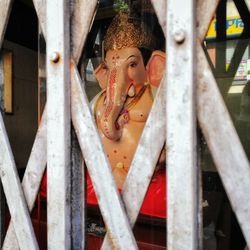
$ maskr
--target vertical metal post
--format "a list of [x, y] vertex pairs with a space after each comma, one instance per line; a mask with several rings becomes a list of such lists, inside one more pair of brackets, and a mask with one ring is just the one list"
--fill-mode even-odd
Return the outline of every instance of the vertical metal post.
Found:
[[70, 65], [70, 47], [69, 24], [69, 5], [67, 0], [54, 0], [52, 1], [47, 1], [47, 57], [46, 61], [47, 65], [47, 118], [48, 116], [47, 126], [48, 182], [48, 249], [71, 249], [70, 197], [70, 130], [71, 126], [70, 119]]
[[74, 130], [72, 128], [71, 135], [71, 166], [71, 194], [72, 192], [71, 199], [71, 225], [72, 231], [71, 235], [72, 240], [72, 244], [71, 249], [86, 249], [85, 238], [85, 209], [85, 185], [84, 166], [79, 144], [77, 140], [77, 137]]
[[195, 102], [195, 83], [196, 79], [195, 64], [195, 56], [194, 56], [196, 41], [195, 31], [196, 23], [196, 15], [195, 11], [194, 0], [188, 0], [184, 1], [178, 0], [169, 0], [167, 11], [167, 95], [167, 101], [166, 105], [167, 119], [167, 143], [168, 155], [167, 159], [168, 171], [168, 233], [167, 237], [168, 241], [168, 250], [185, 250], [198, 249], [198, 202], [198, 187], [197, 182], [198, 178], [196, 144], [196, 125]]

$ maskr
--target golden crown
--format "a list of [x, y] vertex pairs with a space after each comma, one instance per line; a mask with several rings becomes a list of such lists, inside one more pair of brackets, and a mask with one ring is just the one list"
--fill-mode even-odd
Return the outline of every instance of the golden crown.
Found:
[[115, 16], [112, 21], [108, 29], [104, 39], [104, 46], [105, 50], [121, 49], [127, 47], [135, 47], [142, 48], [153, 49], [154, 45], [153, 44], [153, 38], [147, 27], [137, 19], [129, 17], [129, 14], [121, 12]]

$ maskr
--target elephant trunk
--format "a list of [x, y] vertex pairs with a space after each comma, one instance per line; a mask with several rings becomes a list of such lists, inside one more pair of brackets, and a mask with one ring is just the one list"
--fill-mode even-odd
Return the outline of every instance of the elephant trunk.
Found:
[[111, 70], [107, 87], [106, 98], [106, 105], [102, 116], [100, 122], [100, 126], [102, 131], [105, 136], [111, 140], [115, 140], [116, 141], [120, 139], [122, 132], [120, 127], [118, 123], [118, 119], [122, 110], [123, 110], [124, 104], [126, 100], [127, 93], [126, 80], [124, 75], [123, 72], [119, 72], [119, 75], [117, 70], [116, 68]]

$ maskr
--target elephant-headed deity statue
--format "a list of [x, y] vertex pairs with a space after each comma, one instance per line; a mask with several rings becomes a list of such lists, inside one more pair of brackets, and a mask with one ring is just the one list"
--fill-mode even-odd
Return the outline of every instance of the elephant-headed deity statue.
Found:
[[[154, 50], [154, 39], [146, 27], [141, 24], [137, 19], [130, 18], [129, 14], [121, 12], [115, 16], [108, 29], [104, 40], [105, 58], [95, 71], [95, 75], [102, 90], [92, 101], [92, 107], [99, 132], [103, 143], [104, 149], [111, 166], [113, 175], [119, 190], [123, 189], [122, 188], [128, 172], [137, 146], [151, 108], [157, 88], [164, 73], [165, 67], [165, 53], [158, 50]], [[165, 151], [163, 148], [158, 164], [159, 166], [165, 159]], [[161, 189], [165, 189], [165, 184]]]
[[[123, 185], [130, 167], [133, 158], [153, 102], [155, 94], [165, 70], [165, 53], [154, 49], [154, 39], [152, 35], [138, 20], [130, 16], [126, 13], [121, 12], [115, 16], [108, 29], [104, 40], [105, 58], [95, 71], [95, 75], [102, 89], [100, 93], [96, 95], [91, 104], [97, 126], [101, 137], [105, 152], [109, 161], [116, 184], [119, 190], [122, 190]], [[154, 175], [148, 189], [141, 208], [140, 213], [146, 215], [155, 216], [161, 218], [166, 218], [166, 176], [165, 163], [166, 155], [165, 148], [163, 148], [158, 161]], [[87, 201], [88, 205], [97, 205], [98, 201], [89, 175], [87, 175]], [[45, 197], [47, 196], [47, 173], [46, 171], [40, 190], [40, 194]]]

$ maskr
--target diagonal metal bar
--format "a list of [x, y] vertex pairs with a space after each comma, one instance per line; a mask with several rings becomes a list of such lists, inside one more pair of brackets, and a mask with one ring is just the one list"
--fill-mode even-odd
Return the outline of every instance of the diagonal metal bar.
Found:
[[[71, 49], [72, 57], [75, 61], [77, 64], [79, 60], [88, 34], [91, 27], [91, 24], [95, 16], [94, 14], [96, 9], [97, 1], [98, 0], [85, 0], [81, 1], [74, 1], [71, 20]], [[87, 9], [86, 11], [86, 7], [87, 5]]]
[[[46, 146], [47, 142], [46, 132], [46, 107], [45, 107], [39, 128], [37, 132], [36, 136], [31, 152], [26, 168], [22, 183], [23, 190], [28, 207], [29, 211], [33, 210], [34, 205], [40, 185], [43, 174], [46, 166], [47, 156]], [[5, 249], [18, 250], [19, 248], [14, 229], [12, 220], [11, 219], [6, 235], [3, 245], [2, 249], [5, 250]]]
[[2, 118], [0, 113], [0, 150], [1, 154], [0, 163], [0, 171], [1, 179], [4, 190], [11, 215], [12, 219], [19, 245], [21, 249], [38, 249], [38, 245], [34, 233], [24, 196], [19, 179], [10, 146]]
[[200, 43], [204, 41], [203, 40], [206, 35], [208, 29], [213, 17], [218, 5], [219, 1], [220, 0], [212, 0], [208, 1], [198, 0], [197, 3], [197, 23], [196, 21], [197, 27], [197, 36]]
[[[90, 28], [91, 23], [93, 19], [97, 4], [97, 0], [80, 0], [82, 1], [73, 0], [72, 8], [71, 23], [71, 37], [72, 51], [71, 49], [72, 56], [76, 63], [78, 63], [84, 45]], [[33, 0], [34, 5], [45, 39], [46, 41], [46, 0]]]
[[[165, 98], [166, 80], [165, 75], [162, 80], [150, 113], [146, 123], [138, 145], [125, 182], [122, 193], [122, 197], [130, 223], [130, 226], [133, 227], [135, 223], [137, 218], [146, 193], [152, 177], [161, 151], [164, 145], [166, 139], [164, 135], [165, 135], [165, 113], [166, 115], [165, 106]], [[102, 249], [108, 249], [108, 237], [106, 236], [103, 243]], [[147, 160], [145, 160], [145, 156], [147, 156]]]
[[11, 10], [12, 5], [13, 1], [14, 0], [1, 0], [0, 3], [0, 48], [2, 47], [2, 43], [4, 39], [4, 36], [8, 21]]
[[[121, 210], [122, 208], [119, 197], [118, 193], [117, 196], [118, 201], [119, 199], [118, 207], [114, 201], [112, 196], [112, 208], [116, 208], [115, 211], [118, 211], [118, 216], [115, 216], [116, 212], [109, 213], [111, 212], [108, 212], [113, 210], [103, 208], [104, 212], [103, 213], [103, 217], [108, 219], [106, 219], [106, 221], [110, 221], [112, 217], [113, 216], [114, 216], [121, 219], [122, 218], [121, 222], [116, 225], [112, 222], [110, 227], [108, 222], [107, 225], [110, 230], [111, 239], [112, 239], [114, 245], [123, 246], [128, 246], [129, 249], [136, 249], [136, 244], [132, 233], [129, 229], [130, 227], [125, 225], [129, 225], [125, 215], [124, 210]], [[112, 193], [117, 192], [116, 190], [116, 186], [115, 185], [111, 185], [110, 187], [112, 191]], [[39, 18], [44, 18], [40, 15], [43, 15], [44, 11], [40, 11], [42, 12], [37, 12]], [[111, 203], [107, 202], [109, 203], [105, 205], [100, 204], [101, 208], [105, 206], [110, 208]], [[76, 75], [77, 70], [75, 65], [71, 68], [73, 69]], [[77, 46], [81, 47], [82, 46], [80, 42], [76, 43], [76, 48]], [[80, 114], [82, 111], [82, 107], [83, 109], [84, 105], [80, 105], [79, 107], [81, 111]], [[93, 166], [97, 165], [95, 160], [92, 164]], [[74, 95], [72, 95], [72, 106], [74, 99]], [[74, 124], [74, 120], [73, 116], [74, 112], [72, 112], [72, 116], [73, 122]], [[80, 137], [81, 139], [80, 140], [78, 135], [78, 138], [79, 141], [86, 137]], [[78, 49], [78, 53], [80, 53], [81, 49]], [[110, 179], [112, 179], [113, 181], [112, 173]], [[85, 141], [81, 144], [85, 145]], [[81, 130], [76, 129], [76, 132]], [[86, 106], [87, 104], [87, 97], [86, 99]], [[87, 37], [83, 38], [84, 41]], [[88, 27], [89, 26], [85, 26], [85, 28]], [[80, 123], [81, 125], [85, 123]], [[102, 165], [104, 163], [101, 163], [101, 167]], [[100, 189], [102, 190], [102, 186]], [[91, 20], [90, 17], [89, 20]], [[79, 36], [82, 37], [84, 36]], [[86, 36], [86, 32], [85, 35]]]
[[[250, 166], [246, 155], [234, 127], [229, 114], [212, 73], [201, 45], [199, 44], [197, 49], [198, 73], [197, 99], [198, 113], [198, 119], [212, 155], [230, 200], [239, 222], [248, 245], [250, 246], [250, 191]], [[199, 12], [201, 13], [198, 17], [198, 23], [204, 26], [204, 29], [198, 29], [200, 42], [205, 37], [206, 31], [206, 25], [208, 28], [209, 21], [212, 17], [219, 0], [215, 0], [213, 5], [202, 9], [199, 4], [204, 1], [200, 0], [197, 7], [203, 10]], [[202, 15], [202, 13], [206, 13], [206, 15]]]
[[[160, 147], [159, 151], [157, 152], [155, 157], [156, 159], [154, 159], [155, 163], [152, 166], [155, 166], [157, 160], [161, 149], [162, 149], [164, 143], [164, 139], [163, 139], [162, 145]], [[147, 189], [147, 187], [145, 188], [145, 193]], [[139, 211], [140, 208], [140, 204], [138, 210]], [[153, 173], [153, 170], [150, 171]], [[153, 145], [152, 142], [151, 145]], [[161, 144], [160, 142], [159, 144]], [[108, 243], [106, 243], [107, 245]], [[164, 113], [164, 112], [161, 112]], [[134, 179], [132, 178], [132, 179]], [[130, 196], [128, 195], [128, 196]], [[142, 199], [143, 200], [143, 198]], [[137, 215], [136, 216], [137, 217]], [[159, 113], [158, 114], [159, 114]], [[142, 165], [141, 165], [142, 166]], [[151, 169], [152, 169], [152, 168]], [[154, 169], [154, 168], [153, 168]], [[146, 173], [146, 172], [145, 172]], [[145, 194], [144, 194], [145, 195]], [[136, 212], [135, 213], [136, 213]], [[138, 213], [137, 213], [138, 214]], [[107, 239], [107, 238], [106, 238]], [[106, 240], [107, 241], [107, 240]]]
[[[166, 79], [164, 75], [162, 80], [150, 113], [146, 123], [142, 134], [128, 174], [122, 192], [122, 196], [131, 227], [133, 227], [137, 218], [155, 168], [160, 153], [166, 139], [163, 135], [165, 135], [165, 104], [166, 100], [165, 99]], [[165, 1], [152, 1], [160, 22], [162, 23], [164, 32], [165, 32], [165, 22], [163, 21], [162, 14], [165, 18], [166, 5]], [[106, 235], [101, 249], [108, 249], [108, 239]], [[145, 155], [147, 156], [147, 160], [145, 162]], [[155, 121], [158, 121], [156, 125]], [[159, 138], [156, 141], [155, 138]]]
[[249, 38], [250, 30], [250, 25], [249, 21], [250, 15], [249, 8], [247, 2], [248, 1], [242, 0], [235, 0], [233, 1], [239, 13], [244, 24], [244, 29], [241, 35], [241, 38], [245, 38], [245, 39]]
[[[136, 243], [124, 210], [121, 199], [116, 187], [108, 161], [104, 153], [103, 147], [95, 125], [94, 119], [90, 110], [86, 94], [82, 90], [80, 84], [81, 80], [76, 67], [72, 61], [71, 69], [72, 99], [71, 98], [72, 116], [72, 120], [85, 161], [90, 175], [93, 182], [93, 185], [98, 198], [100, 208], [109, 236], [111, 246], [116, 249], [137, 249]], [[105, 175], [105, 181], [102, 180]]]
[[250, 247], [250, 166], [246, 155], [237, 134], [227, 109], [222, 98], [215, 79], [208, 64], [204, 53], [200, 45], [197, 52], [198, 54], [198, 85], [197, 89], [198, 93], [198, 117], [201, 128], [208, 145], [213, 158], [227, 193], [231, 203], [232, 207], [235, 212], [248, 245]]
[[[85, 220], [86, 215], [85, 188], [84, 167], [82, 156], [75, 132], [72, 128], [72, 164], [73, 162], [72, 171], [72, 190], [72, 198], [71, 205], [72, 209], [71, 213], [72, 217], [72, 247], [75, 249], [86, 249], [86, 224]], [[77, 1], [73, 0], [75, 1], [71, 1], [71, 37], [71, 56], [77, 63], [81, 55], [84, 44], [91, 25], [90, 25], [95, 16], [94, 12], [96, 8], [97, 2], [96, 0], [89, 0]], [[86, 6], [88, 7], [86, 11]]]
[[[99, 201], [102, 213], [105, 221], [106, 221], [106, 225], [109, 229], [109, 234], [112, 241], [114, 245], [121, 244], [120, 247], [124, 247], [124, 248], [128, 247], [132, 249], [136, 248], [136, 244], [132, 233], [130, 232], [128, 222], [123, 210], [122, 210], [120, 214], [119, 210], [123, 207], [121, 207], [121, 202], [119, 198], [119, 194], [117, 194], [116, 187], [114, 183], [110, 186], [102, 185], [100, 189], [103, 195], [110, 193], [111, 192], [102, 192], [107, 187], [111, 188], [113, 194], [115, 190], [115, 195], [118, 195], [118, 218], [120, 217], [119, 225], [115, 228], [113, 223], [111, 223], [111, 216], [117, 217], [109, 208], [108, 211], [105, 207], [105, 203], [103, 206], [101, 201]], [[76, 29], [74, 29], [75, 33], [73, 33], [73, 46], [72, 50], [73, 56], [77, 62], [79, 60], [83, 45], [86, 39], [86, 36], [88, 29], [90, 23], [95, 9], [96, 1], [94, 1], [90, 7], [89, 12], [85, 12], [89, 15], [83, 18], [88, 21], [87, 24], [81, 21], [81, 26]], [[72, 111], [72, 117], [74, 126], [76, 127], [77, 118], [74, 118], [75, 111]], [[96, 186], [95, 184], [97, 180], [94, 174], [91, 175], [91, 170], [89, 169], [90, 174], [93, 179], [94, 186]], [[121, 236], [121, 227], [125, 232], [126, 237], [122, 239]], [[75, 20], [79, 20], [79, 14], [82, 12], [76, 11], [75, 16]], [[88, 154], [87, 152], [85, 155], [85, 160], [88, 166]], [[72, 92], [72, 108], [74, 108], [74, 97], [73, 99], [74, 94]], [[76, 78], [76, 68], [71, 68]], [[77, 136], [81, 146], [80, 138], [85, 138], [81, 136]], [[85, 32], [79, 33], [79, 28]], [[86, 145], [83, 143], [81, 147], [84, 153], [83, 145]], [[86, 97], [85, 99], [85, 107], [87, 104]], [[112, 174], [111, 172], [111, 179], [113, 182]], [[92, 164], [99, 165], [93, 162]], [[80, 80], [78, 77], [78, 81]], [[72, 83], [72, 87], [74, 86]], [[76, 128], [76, 132], [78, 131]], [[87, 150], [85, 147], [85, 151]], [[98, 194], [98, 186], [97, 189]], [[100, 193], [100, 197], [102, 197]], [[107, 214], [108, 212], [109, 216]]]
[[158, 18], [159, 24], [161, 25], [163, 32], [166, 38], [166, 27], [167, 23], [166, 16], [167, 5], [167, 1], [163, 0], [151, 0], [151, 2], [153, 6], [155, 11]]
[[47, 31], [46, 33], [47, 28], [46, 23], [46, 7], [47, 1], [45, 0], [33, 0], [33, 3], [38, 17], [39, 23], [41, 27], [41, 29], [45, 39], [46, 41]]
[[[27, 209], [24, 196], [21, 187], [13, 157], [2, 118], [0, 113], [0, 148], [2, 157], [0, 161], [1, 171], [1, 178], [7, 201], [9, 205], [11, 216], [20, 247], [22, 249], [38, 249], [38, 245], [35, 237], [34, 232], [29, 215]], [[8, 20], [10, 14], [12, 1], [8, 1], [2, 0], [0, 3], [1, 8], [0, 9], [1, 18], [0, 27], [0, 47], [1, 47]], [[12, 184], [10, 187], [10, 182]]]
[[[84, 32], [86, 33], [82, 35], [80, 34], [77, 35], [82, 39], [77, 38], [79, 37], [73, 38], [76, 39], [75, 46], [77, 52], [78, 50], [78, 53], [80, 53], [82, 45], [82, 41], [85, 41], [86, 39], [86, 34], [88, 33]], [[45, 12], [44, 11], [36, 14], [38, 14], [38, 16], [43, 15], [41, 14]], [[89, 24], [85, 24], [85, 29], [89, 27], [90, 26], [86, 26]], [[74, 15], [76, 16], [80, 14], [80, 12], [78, 12]], [[133, 245], [134, 244], [135, 246], [135, 242], [132, 236]], [[132, 242], [130, 241], [126, 241], [127, 243], [125, 244], [128, 244]], [[90, 16], [87, 20], [91, 21], [91, 20]], [[75, 56], [79, 58], [79, 55], [75, 55]], [[87, 11], [86, 11], [86, 13], [92, 13]], [[41, 16], [39, 19], [44, 17]], [[111, 232], [113, 231], [111, 227]], [[94, 8], [91, 9], [94, 10]], [[130, 247], [132, 247], [131, 245]], [[135, 248], [134, 246], [133, 248]], [[73, 98], [72, 99], [73, 101]], [[73, 112], [72, 113], [73, 115]], [[131, 238], [131, 235], [130, 236]]]

